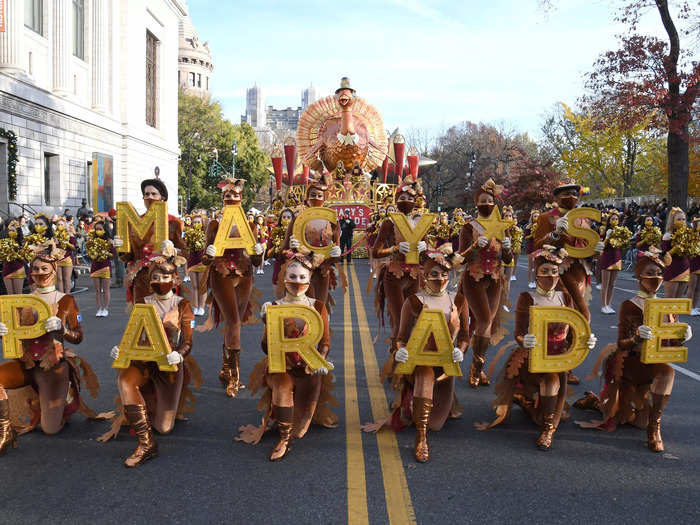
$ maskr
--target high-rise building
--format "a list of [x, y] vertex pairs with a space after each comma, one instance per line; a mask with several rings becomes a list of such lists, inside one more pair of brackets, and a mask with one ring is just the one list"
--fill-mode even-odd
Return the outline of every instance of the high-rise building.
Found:
[[301, 100], [301, 107], [302, 111], [306, 109], [309, 105], [318, 100], [318, 96], [316, 90], [311, 83], [310, 86], [302, 91]]
[[261, 148], [270, 152], [274, 144], [283, 142], [285, 138], [295, 133], [297, 129], [299, 118], [306, 108], [318, 99], [317, 91], [312, 84], [301, 92], [301, 106], [278, 109], [272, 106], [265, 106], [265, 96], [262, 88], [256, 84], [252, 88], [246, 89], [246, 114], [241, 116], [241, 123], [245, 122], [254, 128]]
[[178, 77], [178, 84], [186, 93], [196, 95], [208, 99], [211, 92], [211, 77], [214, 67], [208, 41], [201, 43], [189, 15], [180, 20], [179, 27]]
[[246, 113], [240, 121], [248, 123], [252, 127], [256, 129], [266, 127], [266, 118], [264, 90], [256, 84], [253, 87], [246, 90]]
[[276, 109], [272, 106], [267, 106], [266, 112], [267, 126], [273, 130], [283, 130], [296, 131], [298, 124], [299, 118], [302, 112], [302, 108], [300, 107], [294, 108], [288, 107], [284, 109]]

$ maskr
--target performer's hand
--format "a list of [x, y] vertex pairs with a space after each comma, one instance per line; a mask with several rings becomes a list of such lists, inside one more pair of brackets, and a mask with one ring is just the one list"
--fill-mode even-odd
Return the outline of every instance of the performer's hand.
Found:
[[589, 350], [593, 350], [597, 343], [597, 338], [595, 334], [591, 333], [588, 339], [586, 344]]
[[605, 247], [604, 243], [602, 241], [598, 241], [594, 247], [594, 252], [597, 254], [599, 254], [603, 252]]
[[502, 242], [502, 248], [507, 251], [511, 249], [512, 243], [511, 245], [511, 240], [509, 237], [505, 237]]
[[329, 371], [326, 367], [322, 366], [315, 370], [314, 373], [316, 375], [327, 375]]
[[563, 232], [568, 230], [569, 226], [568, 222], [568, 218], [565, 216], [558, 218], [555, 225], [555, 230], [559, 233]]
[[690, 325], [689, 324], [686, 328], [683, 341], [684, 343], [688, 341], [692, 338], [692, 330]]
[[6, 324], [1, 322], [0, 323], [0, 336], [4, 336], [8, 334], [9, 332], [9, 330]]
[[292, 250], [298, 250], [300, 247], [300, 243], [297, 238], [293, 235], [290, 235], [289, 245]]
[[408, 361], [409, 355], [408, 351], [405, 347], [401, 347], [395, 352], [394, 357], [394, 361], [398, 362], [399, 363], [404, 363]]
[[524, 335], [523, 338], [523, 342], [522, 346], [528, 349], [533, 348], [535, 347], [537, 343], [537, 339], [535, 334], [527, 333], [529, 334]]
[[210, 257], [215, 257], [216, 255], [216, 247], [213, 245], [208, 245], [205, 250], [205, 254]]
[[672, 236], [671, 235], [670, 233], [664, 233], [663, 237], [662, 235], [662, 240], [665, 241], [670, 241]]
[[175, 248], [173, 242], [168, 239], [166, 239], [162, 241], [160, 249], [162, 255], [170, 256], [175, 254]]
[[454, 363], [459, 363], [463, 361], [464, 357], [464, 355], [460, 348], [454, 347], [452, 354], [452, 359]]
[[116, 235], [113, 239], [113, 245], [118, 248], [122, 246], [123, 246], [124, 243], [120, 236]]
[[487, 240], [489, 239], [484, 236], [479, 236], [477, 240], [477, 244], [480, 248], [484, 248], [488, 243], [489, 241]]
[[44, 327], [47, 332], [51, 332], [61, 330], [63, 325], [61, 319], [55, 316], [53, 316], [48, 318], [45, 322]]
[[183, 359], [183, 355], [176, 351], [173, 351], [167, 354], [167, 358], [168, 364], [172, 365], [176, 365], [182, 363]]
[[410, 250], [410, 246], [409, 242], [405, 241], [401, 241], [398, 245], [398, 250], [401, 254], [406, 255]]
[[425, 241], [419, 241], [417, 244], [417, 249], [418, 253], [421, 253], [427, 250], [427, 245]]
[[637, 334], [639, 338], [644, 340], [648, 340], [652, 339], [653, 333], [652, 334], [652, 329], [647, 325], [640, 325], [637, 329]]
[[336, 245], [331, 248], [329, 255], [330, 258], [335, 258], [340, 257], [342, 252], [341, 251], [340, 247]]
[[261, 243], [256, 243], [254, 247], [254, 250], [256, 255], [260, 255], [264, 252], [265, 248], [265, 245]]
[[119, 356], [120, 350], [118, 346], [113, 346], [111, 350], [110, 351], [110, 355], [111, 359], [116, 360]]

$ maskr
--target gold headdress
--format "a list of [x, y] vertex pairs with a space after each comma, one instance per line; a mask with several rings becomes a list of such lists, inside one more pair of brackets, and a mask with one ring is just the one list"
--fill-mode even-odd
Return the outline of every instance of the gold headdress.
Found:
[[553, 263], [559, 266], [568, 255], [567, 251], [563, 248], [556, 248], [555, 246], [544, 244], [541, 249], [537, 250], [532, 254], [535, 267], [545, 263]]
[[41, 244], [34, 246], [30, 246], [33, 255], [32, 259], [37, 259], [50, 263], [55, 266], [57, 262], [62, 261], [65, 257], [65, 251], [57, 247], [57, 246], [53, 238]]
[[235, 178], [231, 177], [227, 177], [216, 186], [224, 193], [236, 187], [240, 187], [241, 191], [246, 181], [245, 179]]

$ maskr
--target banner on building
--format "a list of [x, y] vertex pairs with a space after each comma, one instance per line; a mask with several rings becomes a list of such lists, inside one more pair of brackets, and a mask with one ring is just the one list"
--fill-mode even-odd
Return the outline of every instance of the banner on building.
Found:
[[93, 153], [92, 172], [92, 203], [95, 213], [103, 212], [107, 212], [114, 208], [113, 191], [113, 160], [111, 156], [98, 153]]
[[0, 0], [0, 32], [5, 32], [5, 0]]

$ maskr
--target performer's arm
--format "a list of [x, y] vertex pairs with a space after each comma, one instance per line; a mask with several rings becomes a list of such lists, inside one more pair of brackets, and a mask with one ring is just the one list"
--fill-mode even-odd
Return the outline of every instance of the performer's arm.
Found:
[[184, 358], [190, 353], [192, 346], [192, 340], [194, 320], [194, 315], [189, 300], [183, 298], [178, 305], [180, 330], [180, 341], [177, 350]]
[[66, 306], [66, 312], [64, 320], [63, 318], [64, 328], [64, 332], [63, 336], [64, 340], [72, 344], [77, 344], [81, 343], [83, 336], [82, 326], [78, 319], [80, 314], [78, 306], [73, 296], [69, 295], [65, 295], [61, 300]]
[[169, 239], [172, 241], [175, 248], [183, 252], [186, 248], [182, 234], [183, 230], [181, 221], [178, 219], [169, 220]]
[[637, 320], [639, 316], [639, 308], [630, 301], [626, 300], [621, 305], [619, 310], [618, 333], [617, 343], [618, 349], [628, 351], [634, 350], [641, 340], [637, 335]]
[[461, 256], [466, 258], [476, 246], [476, 238], [474, 240], [473, 229], [469, 223], [465, 223], [462, 227], [460, 231], [459, 238], [459, 247], [458, 251]]
[[372, 258], [383, 258], [391, 255], [396, 252], [397, 248], [395, 245], [387, 246], [390, 241], [393, 230], [393, 223], [391, 219], [385, 219], [382, 223], [372, 250]]
[[407, 298], [403, 303], [401, 311], [399, 327], [397, 338], [398, 342], [397, 347], [399, 348], [404, 346], [409, 340], [421, 307], [422, 306], [419, 300], [414, 295]]
[[317, 347], [319, 352], [324, 358], [328, 355], [330, 348], [330, 337], [329, 318], [327, 309], [324, 303], [320, 301], [315, 301], [315, 307], [321, 316], [323, 323], [323, 334], [321, 339]]
[[[219, 223], [216, 219], [212, 219], [209, 223], [207, 227], [206, 234], [206, 239], [205, 248], [213, 244], [216, 237], [217, 232]], [[206, 265], [210, 265], [214, 259], [205, 253], [204, 252], [202, 256], [202, 263]]]
[[529, 332], [529, 309], [534, 303], [532, 296], [528, 292], [523, 292], [519, 296], [515, 311], [514, 338], [517, 343], [522, 347], [523, 343], [523, 336]]
[[455, 297], [455, 305], [458, 311], [460, 326], [455, 341], [454, 345], [462, 350], [462, 352], [466, 352], [468, 348], [470, 339], [469, 332], [469, 312], [467, 300], [460, 292]]

